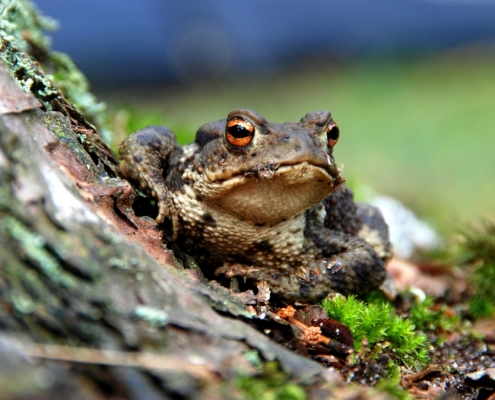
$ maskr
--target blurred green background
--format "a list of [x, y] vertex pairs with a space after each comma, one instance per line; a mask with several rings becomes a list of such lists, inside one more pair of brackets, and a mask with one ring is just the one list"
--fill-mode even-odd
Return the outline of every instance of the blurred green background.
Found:
[[149, 124], [167, 123], [178, 135], [181, 143], [192, 141], [196, 130], [202, 123], [223, 118], [234, 108], [252, 108], [274, 122], [297, 121], [309, 111], [329, 108], [341, 129], [341, 138], [335, 150], [336, 163], [344, 166], [344, 175], [352, 185], [368, 185], [379, 193], [396, 197], [444, 233], [455, 231], [471, 221], [479, 222], [482, 218], [495, 218], [495, 53], [482, 49], [465, 49], [431, 55], [399, 58], [373, 58], [333, 65], [306, 60], [286, 71], [258, 76], [254, 79], [240, 78], [219, 82], [148, 87], [141, 85], [136, 87], [126, 86], [96, 92], [102, 100], [107, 101], [113, 113], [113, 124], [117, 132], [134, 130]]
[[274, 122], [297, 121], [309, 111], [330, 109], [341, 129], [341, 139], [335, 151], [335, 156], [351, 186], [358, 188], [357, 194], [362, 196], [367, 185], [378, 193], [396, 197], [443, 233], [449, 233], [485, 218], [495, 219], [495, 11], [495, 2], [459, 0], [454, 1], [414, 0], [403, 2], [389, 0], [363, 1], [312, 0], [307, 2], [296, 0], [256, 0], [229, 2], [218, 0], [192, 0], [185, 2], [169, 0], [128, 0], [124, 2], [34, 0], [42, 11], [60, 21], [60, 29], [52, 33], [54, 49], [68, 53], [91, 81], [96, 94], [110, 105], [116, 146], [124, 135], [150, 124], [167, 124], [178, 134], [181, 144], [193, 140], [196, 129], [204, 123], [223, 118], [234, 108], [252, 108]]

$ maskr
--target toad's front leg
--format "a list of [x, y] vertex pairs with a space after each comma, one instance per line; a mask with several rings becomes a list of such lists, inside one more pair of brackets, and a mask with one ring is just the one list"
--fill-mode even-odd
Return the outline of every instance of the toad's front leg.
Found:
[[314, 226], [306, 229], [305, 235], [320, 251], [326, 266], [327, 274], [321, 274], [314, 281], [315, 291], [321, 290], [326, 286], [333, 291], [344, 294], [365, 294], [380, 287], [387, 277], [384, 261], [379, 256], [371, 245], [365, 242], [362, 238], [318, 226]]
[[167, 127], [161, 126], [150, 126], [136, 132], [122, 142], [119, 149], [122, 160], [120, 164], [120, 169], [125, 178], [137, 184], [142, 189], [158, 200], [159, 213], [156, 220], [160, 224], [167, 215], [172, 205], [165, 179], [170, 161], [175, 153], [182, 150], [177, 143], [175, 135]]

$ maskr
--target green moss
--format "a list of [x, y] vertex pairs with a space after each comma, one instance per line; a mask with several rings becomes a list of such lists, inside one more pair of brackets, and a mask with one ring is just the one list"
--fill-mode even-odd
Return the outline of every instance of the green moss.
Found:
[[242, 393], [241, 398], [245, 399], [264, 400], [273, 400], [277, 399], [286, 400], [303, 400], [307, 398], [306, 392], [302, 386], [290, 381], [290, 377], [286, 373], [282, 372], [276, 362], [268, 362], [264, 364], [263, 372], [256, 376], [241, 376], [236, 379], [236, 386]]
[[412, 400], [413, 398], [408, 392], [408, 391], [403, 389], [401, 385], [401, 371], [397, 366], [391, 365], [390, 368], [390, 375], [385, 379], [380, 380], [377, 386], [379, 390], [386, 393], [393, 398], [400, 400]]
[[417, 328], [424, 332], [431, 332], [438, 333], [452, 331], [460, 322], [460, 317], [449, 313], [446, 305], [434, 309], [434, 298], [428, 297], [423, 301], [414, 303], [409, 312], [411, 320]]
[[492, 285], [495, 281], [495, 222], [485, 221], [482, 226], [464, 232], [461, 247], [461, 263], [472, 270], [470, 276], [470, 280], [473, 286], [473, 295], [469, 302], [469, 313], [474, 318], [486, 317], [492, 315], [495, 310], [495, 292]]
[[475, 295], [470, 299], [469, 304], [469, 313], [473, 319], [476, 319], [488, 317], [494, 314], [495, 310], [495, 307], [492, 300], [484, 296], [479, 295]]
[[412, 366], [417, 363], [424, 364], [428, 359], [426, 346], [427, 342], [426, 336], [418, 331], [412, 321], [396, 315], [394, 309], [389, 303], [379, 302], [366, 304], [351, 295], [347, 297], [339, 296], [333, 299], [325, 299], [322, 304], [329, 317], [339, 321], [349, 327], [353, 336], [356, 350], [361, 352], [363, 339], [367, 338], [367, 345], [366, 354], [372, 356], [386, 350], [394, 359], [408, 366]]

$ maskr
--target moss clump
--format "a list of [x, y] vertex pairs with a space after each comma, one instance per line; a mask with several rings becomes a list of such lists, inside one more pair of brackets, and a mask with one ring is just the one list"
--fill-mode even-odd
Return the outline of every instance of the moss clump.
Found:
[[412, 400], [413, 398], [408, 391], [403, 389], [401, 386], [401, 376], [400, 369], [396, 367], [392, 367], [390, 374], [386, 379], [381, 379], [377, 386], [377, 387], [381, 392], [385, 392], [390, 396], [395, 399], [402, 400]]
[[236, 379], [235, 384], [236, 388], [241, 391], [241, 396], [238, 398], [258, 400], [273, 400], [277, 399], [290, 400], [303, 400], [307, 398], [304, 388], [297, 384], [291, 381], [288, 375], [280, 370], [277, 362], [267, 362], [263, 364], [262, 372], [255, 376], [241, 376]]
[[493, 315], [495, 308], [495, 292], [492, 285], [495, 281], [495, 223], [486, 220], [481, 227], [471, 229], [463, 233], [463, 241], [461, 244], [461, 264], [473, 269], [470, 278], [473, 288], [473, 295], [470, 300], [469, 305], [469, 313], [474, 319]]
[[460, 322], [459, 316], [450, 312], [446, 305], [435, 307], [434, 301], [434, 297], [426, 297], [426, 299], [421, 302], [415, 302], [410, 309], [409, 313], [411, 320], [416, 327], [417, 328], [424, 332], [432, 332], [440, 335], [438, 340], [441, 340], [443, 332], [453, 331]]
[[355, 350], [362, 351], [363, 340], [367, 339], [367, 347], [365, 354], [371, 356], [386, 351], [391, 355], [392, 359], [397, 360], [408, 366], [412, 366], [418, 363], [423, 364], [427, 362], [428, 358], [426, 346], [427, 342], [426, 336], [418, 331], [412, 321], [396, 315], [393, 308], [389, 303], [379, 302], [366, 304], [351, 295], [346, 298], [339, 296], [333, 299], [325, 299], [322, 304], [329, 317], [339, 321], [350, 328], [354, 341]]

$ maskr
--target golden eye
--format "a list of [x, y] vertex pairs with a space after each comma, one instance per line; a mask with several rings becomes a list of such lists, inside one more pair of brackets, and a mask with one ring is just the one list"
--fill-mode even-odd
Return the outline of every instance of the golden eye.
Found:
[[255, 130], [254, 125], [250, 122], [241, 118], [233, 118], [227, 122], [225, 137], [228, 143], [234, 146], [239, 147], [243, 147], [249, 145], [253, 139]]
[[339, 134], [339, 129], [335, 122], [332, 121], [328, 126], [327, 129], [327, 143], [330, 148], [333, 148], [337, 143], [339, 139], [340, 133]]

